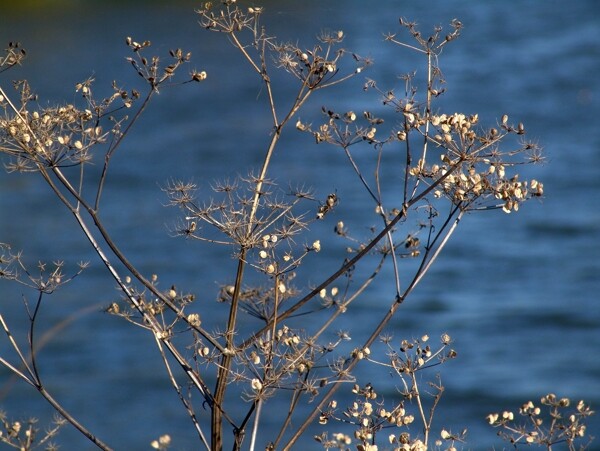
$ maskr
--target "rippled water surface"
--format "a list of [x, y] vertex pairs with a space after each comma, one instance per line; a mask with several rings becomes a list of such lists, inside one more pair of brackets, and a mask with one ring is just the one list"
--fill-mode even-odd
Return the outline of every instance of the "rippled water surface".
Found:
[[[438, 410], [435, 427], [469, 428], [467, 449], [501, 449], [502, 444], [484, 421], [488, 412], [512, 408], [550, 392], [589, 401], [596, 410], [600, 404], [600, 275], [600, 131], [596, 119], [600, 114], [600, 27], [597, 2], [522, 1], [502, 2], [312, 1], [265, 2], [264, 24], [278, 37], [311, 46], [321, 28], [346, 31], [345, 47], [376, 62], [366, 75], [377, 80], [382, 89], [404, 89], [396, 75], [425, 68], [412, 53], [383, 42], [383, 33], [396, 32], [401, 38], [398, 17], [416, 21], [424, 31], [457, 17], [464, 25], [463, 35], [445, 50], [440, 61], [449, 90], [439, 105], [447, 112], [478, 113], [483, 125], [492, 125], [504, 112], [526, 125], [528, 136], [545, 147], [547, 163], [524, 174], [544, 181], [546, 198], [526, 204], [517, 214], [488, 213], [467, 215], [436, 265], [392, 321], [391, 330], [397, 339], [451, 333], [459, 358], [441, 369], [446, 391]], [[151, 40], [158, 54], [179, 46], [193, 52], [192, 67], [209, 72], [205, 84], [163, 91], [115, 158], [105, 194], [102, 215], [116, 241], [145, 274], [158, 273], [165, 288], [173, 283], [199, 295], [204, 318], [224, 318], [225, 306], [214, 303], [219, 283], [231, 280], [236, 265], [229, 250], [168, 238], [168, 227], [175, 219], [160, 188], [170, 177], [197, 180], [203, 195], [214, 180], [243, 174], [258, 167], [271, 129], [264, 90], [223, 36], [203, 31], [198, 25], [193, 2], [64, 2], [51, 6], [17, 6], [0, 3], [0, 41], [19, 40], [29, 52], [24, 66], [0, 75], [0, 84], [7, 90], [12, 79], [29, 78], [43, 105], [77, 100], [74, 84], [92, 76], [100, 93], [114, 81], [132, 87], [138, 78], [125, 61], [125, 36]], [[80, 260], [91, 260], [91, 267], [68, 287], [48, 298], [41, 311], [40, 335], [56, 326], [40, 354], [41, 371], [51, 391], [99, 435], [118, 449], [143, 449], [162, 432], [172, 434], [175, 449], [197, 449], [193, 431], [172, 389], [165, 385], [165, 372], [147, 335], [99, 311], [115, 299], [114, 285], [87, 246], [73, 220], [34, 174], [1, 174], [0, 179], [0, 242], [11, 243], [33, 267], [38, 260], [65, 260], [67, 273]], [[289, 131], [275, 155], [272, 172], [280, 182], [312, 186], [321, 198], [336, 190], [341, 200], [338, 215], [316, 232], [325, 234], [339, 218], [366, 229], [376, 223], [369, 202], [340, 153], [323, 146], [315, 147], [311, 137]], [[300, 116], [317, 122], [320, 106], [361, 111], [368, 108], [396, 122], [373, 93], [362, 92], [363, 77], [312, 100]], [[357, 337], [382, 316], [394, 287], [388, 271], [339, 326]], [[15, 417], [49, 417], [49, 410], [32, 389], [0, 369], [0, 407]], [[3, 280], [0, 284], [0, 310], [19, 335], [25, 319], [20, 297], [34, 294]], [[315, 284], [320, 274], [338, 266], [340, 254], [328, 257], [325, 251], [302, 274]], [[365, 366], [359, 374], [391, 397], [399, 382], [385, 374], [373, 380]], [[61, 436], [64, 449], [92, 449], [76, 434], [66, 429]], [[276, 95], [283, 99], [290, 92], [289, 78], [282, 77]], [[588, 432], [600, 435], [600, 420], [591, 420]], [[389, 178], [400, 172], [391, 162], [383, 171]], [[264, 407], [276, 411], [288, 408], [273, 401]], [[366, 146], [359, 159], [372, 157], [372, 150]], [[6, 342], [2, 343], [0, 356], [9, 355]]]

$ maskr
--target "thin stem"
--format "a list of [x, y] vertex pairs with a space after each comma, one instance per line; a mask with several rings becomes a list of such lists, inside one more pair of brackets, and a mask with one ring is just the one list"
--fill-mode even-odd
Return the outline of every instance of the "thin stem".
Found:
[[32, 386], [36, 386], [37, 380], [34, 372], [30, 367], [27, 360], [22, 353], [7, 324], [2, 314], [0, 314], [0, 323], [11, 345], [19, 357], [19, 359], [29, 375], [24, 374], [24, 373], [15, 367], [6, 360], [4, 358], [0, 358], [0, 362], [14, 373], [20, 377]]
[[[245, 265], [246, 250], [242, 249], [241, 254], [238, 259], [238, 264], [233, 295], [229, 311], [229, 315], [226, 332], [226, 347], [222, 355], [221, 362], [218, 370], [214, 398], [216, 405], [222, 405], [225, 395], [226, 388], [228, 383], [232, 361], [232, 357], [235, 353], [234, 334], [235, 333], [239, 299], [242, 287], [241, 287]], [[222, 450], [222, 421], [223, 413], [220, 408], [213, 408], [211, 418], [211, 449]]]
[[80, 423], [57, 401], [46, 390], [36, 371], [31, 369], [28, 364], [18, 345], [14, 339], [4, 319], [3, 315], [0, 314], [0, 322], [13, 348], [21, 360], [21, 364], [25, 366], [30, 376], [28, 376], [15, 367], [3, 358], [0, 358], [0, 362], [15, 374], [20, 377], [36, 389], [52, 406], [57, 412], [78, 430], [87, 438], [99, 448], [105, 451], [111, 451], [111, 448], [99, 439]]
[[103, 168], [98, 185], [95, 202], [94, 203], [94, 211], [98, 210], [103, 189], [107, 176], [108, 168], [110, 161], [115, 152], [122, 142], [125, 137], [139, 118], [147, 106], [151, 98], [156, 91], [155, 89], [151, 88], [143, 103], [138, 110], [133, 118], [127, 125], [125, 129], [107, 151], [105, 155]]
[[166, 355], [163, 348], [162, 342], [155, 336], [155, 340], [164, 364], [168, 374], [169, 379], [177, 394], [188, 414], [198, 434], [201, 441], [207, 450], [210, 450], [210, 446], [204, 435], [196, 417], [196, 415], [189, 401], [187, 401], [184, 397], [172, 371]]
[[252, 432], [251, 436], [250, 447], [250, 451], [254, 451], [258, 431], [258, 427], [263, 405], [262, 399], [259, 398], [257, 401], [257, 405], [254, 423]]
[[424, 432], [424, 443], [427, 448], [428, 442], [430, 429], [431, 425], [431, 421], [428, 421], [424, 411], [421, 395], [419, 389], [415, 371], [411, 371], [410, 375], [412, 383], [412, 392], [416, 401], [423, 426]]
[[80, 423], [63, 408], [61, 404], [57, 401], [46, 391], [44, 387], [40, 385], [39, 387], [36, 387], [40, 393], [52, 406], [57, 412], [71, 424], [100, 449], [104, 451], [113, 451], [110, 447], [92, 433]]

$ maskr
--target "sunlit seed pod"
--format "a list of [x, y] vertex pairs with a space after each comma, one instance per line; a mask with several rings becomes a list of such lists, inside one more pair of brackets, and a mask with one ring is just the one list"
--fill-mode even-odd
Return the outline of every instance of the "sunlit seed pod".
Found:
[[514, 196], [518, 199], [522, 199], [523, 197], [523, 193], [521, 189], [522, 188], [517, 187], [514, 191]]
[[326, 296], [327, 292], [325, 288], [324, 288], [320, 290], [319, 295], [323, 300]]
[[404, 131], [398, 131], [397, 133], [397, 137], [399, 141], [405, 141], [407, 136], [406, 132]]
[[251, 386], [254, 391], [259, 391], [261, 390], [263, 386], [261, 381], [257, 378], [253, 378], [251, 382]]
[[286, 288], [285, 284], [281, 283], [279, 283], [278, 286], [278, 291], [283, 294], [286, 292]]
[[497, 414], [490, 414], [486, 417], [488, 420], [488, 422], [490, 425], [495, 423], [498, 419], [499, 415]]
[[273, 264], [269, 264], [266, 269], [266, 272], [269, 274], [273, 274], [275, 271], [275, 266]]
[[333, 193], [328, 195], [326, 201], [326, 205], [331, 208], [335, 206], [338, 200], [337, 195]]
[[331, 295], [334, 296], [336, 296], [337, 295], [339, 290], [338, 289], [337, 287], [332, 287], [331, 291]]
[[268, 255], [266, 251], [265, 250], [261, 250], [259, 253], [260, 258], [263, 259], [267, 258]]
[[79, 150], [81, 150], [83, 148], [83, 144], [81, 143], [82, 142], [78, 140], [74, 143], [74, 147]]
[[198, 327], [201, 325], [200, 315], [196, 313], [192, 313], [187, 316], [188, 323], [193, 326]]

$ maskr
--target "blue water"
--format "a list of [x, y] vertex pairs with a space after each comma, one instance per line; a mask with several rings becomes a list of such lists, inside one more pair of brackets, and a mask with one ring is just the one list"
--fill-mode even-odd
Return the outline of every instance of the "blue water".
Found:
[[[528, 136], [544, 146], [547, 163], [525, 173], [545, 182], [545, 198], [528, 203], [516, 214], [491, 213], [467, 215], [437, 263], [395, 317], [389, 329], [397, 339], [450, 333], [459, 357], [440, 369], [446, 392], [438, 408], [435, 426], [469, 430], [466, 449], [501, 449], [503, 445], [484, 421], [488, 412], [514, 409], [549, 392], [600, 405], [600, 314], [598, 294], [600, 290], [600, 129], [596, 123], [600, 113], [600, 25], [597, 2], [591, 0], [566, 3], [558, 1], [470, 2], [322, 2], [265, 2], [264, 22], [277, 37], [312, 44], [312, 37], [324, 27], [346, 31], [345, 47], [374, 59], [375, 64], [366, 74], [385, 88], [403, 88], [396, 75], [423, 68], [415, 57], [382, 41], [383, 32], [401, 32], [396, 19], [401, 16], [419, 23], [423, 31], [457, 17], [464, 25], [463, 35], [443, 52], [441, 64], [449, 90], [440, 104], [450, 112], [478, 113], [482, 124], [491, 126], [504, 112], [526, 125]], [[230, 281], [235, 267], [230, 250], [168, 238], [168, 226], [176, 218], [159, 187], [172, 177], [196, 180], [206, 194], [212, 181], [238, 175], [258, 166], [270, 131], [264, 90], [223, 36], [201, 30], [192, 11], [199, 6], [191, 1], [143, 3], [65, 2], [51, 6], [21, 7], [0, 5], [0, 41], [20, 40], [30, 55], [23, 66], [0, 76], [0, 83], [7, 90], [12, 79], [29, 78], [43, 105], [75, 100], [74, 84], [93, 75], [99, 93], [115, 79], [123, 86], [139, 82], [124, 60], [126, 36], [151, 40], [160, 54], [179, 46], [194, 53], [192, 67], [210, 74], [205, 84], [163, 91], [113, 161], [102, 215], [116, 241], [145, 274], [159, 273], [162, 288], [174, 284], [199, 295], [205, 328], [212, 329], [225, 313], [225, 306], [214, 303], [220, 282]], [[0, 178], [0, 242], [9, 242], [32, 267], [40, 260], [65, 260], [67, 272], [82, 260], [91, 260], [91, 267], [70, 285], [47, 299], [42, 309], [39, 335], [77, 312], [82, 313], [52, 336], [39, 356], [43, 376], [52, 393], [97, 434], [117, 449], [148, 449], [149, 441], [167, 432], [174, 438], [174, 449], [196, 449], [194, 433], [177, 398], [167, 384], [161, 363], [147, 334], [99, 311], [117, 297], [114, 285], [87, 246], [72, 219], [35, 175], [1, 173]], [[313, 187], [322, 198], [336, 189], [341, 207], [326, 228], [341, 218], [363, 234], [375, 219], [363, 217], [368, 199], [359, 189], [341, 154], [290, 130], [275, 156], [272, 168], [282, 185], [302, 183]], [[0, 371], [0, 407], [17, 419], [34, 415], [46, 422], [52, 413], [28, 385], [13, 379], [3, 367]], [[317, 122], [322, 104], [341, 110], [370, 108], [394, 121], [373, 95], [361, 92], [362, 78], [311, 101], [300, 117]], [[394, 291], [389, 271], [357, 305], [357, 316], [348, 315], [339, 326], [356, 337], [383, 314]], [[34, 293], [0, 280], [0, 310], [19, 337], [24, 338], [26, 320], [20, 298]], [[300, 276], [316, 283], [320, 272], [339, 265], [339, 253], [327, 260], [324, 252]], [[391, 397], [400, 382], [385, 375], [373, 379], [367, 366], [359, 373]], [[56, 440], [66, 449], [92, 449], [67, 427]], [[600, 436], [600, 418], [589, 422], [588, 433]], [[277, 95], [289, 93], [288, 77], [281, 77]], [[274, 399], [265, 409], [287, 409]], [[0, 348], [2, 357], [10, 355], [5, 340]], [[395, 170], [390, 164], [383, 172], [392, 178]], [[362, 162], [373, 153], [365, 146]], [[308, 437], [306, 449], [318, 449]]]

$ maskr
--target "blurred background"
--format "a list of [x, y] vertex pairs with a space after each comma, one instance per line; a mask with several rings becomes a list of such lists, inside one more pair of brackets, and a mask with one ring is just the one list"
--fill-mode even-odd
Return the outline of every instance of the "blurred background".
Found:
[[[322, 29], [345, 30], [344, 47], [375, 62], [364, 75], [377, 81], [381, 89], [404, 89], [398, 75], [426, 68], [417, 55], [382, 41], [385, 32], [410, 40], [398, 23], [399, 16], [418, 23], [423, 34], [456, 18], [465, 25], [461, 37], [445, 49], [440, 60], [448, 91], [438, 105], [445, 112], [479, 113], [481, 126], [493, 126], [504, 113], [525, 124], [528, 137], [545, 148], [546, 164], [522, 171], [544, 182], [545, 198], [525, 204], [517, 214], [506, 215], [499, 211], [468, 215], [429, 274], [400, 310], [389, 330], [398, 339], [450, 333], [459, 357], [440, 369], [446, 391], [438, 409], [434, 427], [469, 431], [464, 449], [500, 449], [503, 445], [485, 419], [487, 413], [517, 408], [548, 393], [588, 401], [595, 411], [600, 404], [600, 176], [600, 127], [596, 124], [600, 113], [600, 27], [597, 2], [590, 0], [573, 2], [524, 0], [479, 2], [339, 1], [256, 1], [246, 6], [265, 6], [263, 25], [279, 39], [311, 48]], [[168, 55], [168, 49], [180, 47], [193, 53], [191, 67], [209, 73], [206, 82], [162, 91], [114, 159], [101, 214], [117, 242], [145, 274], [157, 273], [164, 290], [172, 284], [200, 295], [205, 325], [224, 316], [224, 305], [215, 303], [219, 284], [230, 281], [235, 263], [230, 250], [169, 237], [169, 228], [177, 218], [160, 187], [172, 178], [197, 181], [206, 196], [213, 181], [245, 174], [259, 166], [271, 129], [265, 93], [260, 82], [223, 35], [202, 30], [194, 11], [201, 3], [189, 1], [120, 2], [54, 1], [0, 2], [0, 42], [19, 41], [29, 53], [24, 65], [1, 75], [0, 86], [9, 91], [12, 80], [28, 78], [42, 106], [78, 101], [75, 84], [93, 76], [98, 96], [109, 93], [112, 80], [127, 89], [141, 84], [124, 57], [129, 56], [124, 37], [152, 41], [151, 54]], [[147, 334], [101, 311], [119, 296], [101, 264], [92, 254], [75, 223], [36, 174], [0, 174], [0, 242], [9, 243], [33, 269], [39, 261], [64, 260], [67, 275], [82, 260], [91, 260], [91, 266], [81, 277], [46, 300], [42, 308], [38, 334], [51, 333], [40, 354], [40, 367], [50, 392], [96, 434], [117, 449], [148, 449], [150, 441], [167, 432], [173, 437], [173, 450], [197, 449], [194, 433], [177, 397], [167, 384], [163, 367]], [[338, 149], [315, 145], [311, 136], [288, 130], [275, 156], [273, 172], [285, 189], [289, 183], [311, 186], [322, 200], [334, 190], [340, 198], [340, 207], [317, 234], [324, 246], [341, 247], [329, 231], [339, 219], [355, 226], [357, 235], [368, 236], [368, 226], [378, 225], [366, 195], [356, 188], [356, 180]], [[341, 111], [369, 109], [389, 120], [390, 128], [398, 121], [373, 93], [361, 90], [366, 78], [356, 78], [346, 85], [314, 96], [299, 117], [317, 124], [321, 105]], [[0, 408], [15, 420], [35, 416], [45, 424], [53, 412], [33, 390], [0, 367]], [[348, 315], [339, 326], [357, 337], [384, 313], [394, 287], [389, 272], [357, 305], [357, 316]], [[0, 280], [0, 311], [21, 338], [27, 323], [21, 297], [32, 300], [36, 293]], [[303, 277], [315, 284], [321, 271], [339, 266], [342, 253], [322, 253]], [[374, 378], [367, 367], [359, 374], [392, 398], [400, 382], [386, 374]], [[66, 449], [93, 449], [67, 426], [57, 440]], [[293, 91], [292, 77], [281, 75], [276, 93], [283, 103]], [[591, 417], [588, 433], [600, 435], [600, 417]], [[2, 341], [0, 356], [9, 357], [8, 342]], [[363, 159], [373, 158], [373, 150], [365, 145]], [[273, 401], [266, 409], [287, 409]], [[305, 449], [319, 449], [309, 438]]]

